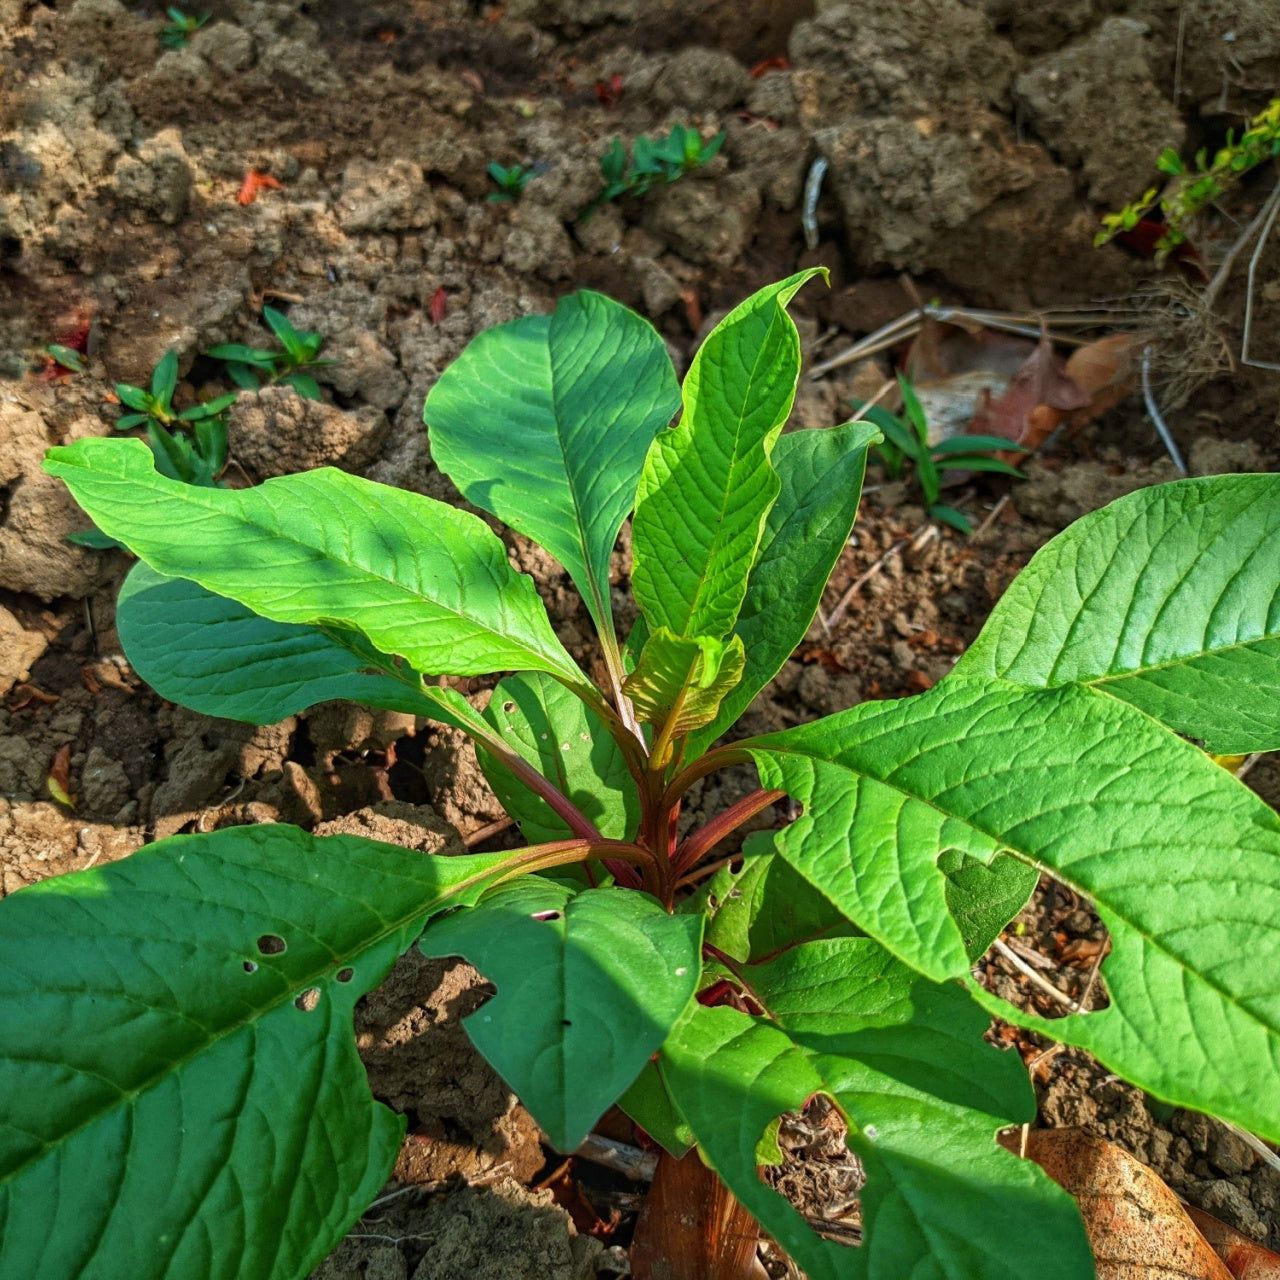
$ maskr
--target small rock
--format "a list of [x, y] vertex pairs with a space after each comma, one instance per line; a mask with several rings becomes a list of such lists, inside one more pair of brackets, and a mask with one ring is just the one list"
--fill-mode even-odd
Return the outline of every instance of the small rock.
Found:
[[342, 191], [336, 209], [341, 229], [348, 234], [403, 230], [432, 226], [437, 219], [437, 211], [420, 166], [408, 160], [377, 161], [355, 158], [349, 162], [344, 172]]
[[111, 817], [123, 810], [133, 797], [133, 788], [127, 773], [122, 764], [108, 755], [100, 748], [96, 746], [90, 748], [81, 776], [81, 790], [80, 801], [86, 811], [100, 816]]
[[329, 464], [355, 473], [375, 461], [388, 434], [387, 416], [380, 410], [370, 406], [348, 413], [326, 403], [305, 399], [290, 387], [278, 386], [240, 394], [228, 416], [228, 432], [232, 455], [261, 478], [293, 474]]
[[1234, 1131], [1223, 1126], [1217, 1126], [1209, 1141], [1208, 1158], [1217, 1169], [1229, 1176], [1247, 1174], [1258, 1161], [1259, 1157], [1252, 1147]]
[[1261, 1240], [1267, 1238], [1268, 1230], [1242, 1189], [1233, 1181], [1219, 1179], [1199, 1188], [1195, 1198], [1200, 1208], [1232, 1225], [1252, 1239]]
[[48, 643], [40, 632], [24, 630], [18, 619], [4, 607], [0, 605], [0, 697], [7, 695], [14, 685], [27, 679], [31, 665], [45, 652]]
[[215, 22], [198, 30], [190, 39], [189, 46], [222, 75], [232, 75], [243, 71], [252, 65], [254, 57], [254, 43], [250, 34], [240, 26], [226, 22]]
[[693, 46], [684, 49], [674, 55], [657, 78], [652, 91], [657, 101], [664, 106], [711, 112], [720, 111], [742, 102], [752, 85], [747, 70], [731, 55], [720, 50]]
[[117, 163], [115, 170], [116, 193], [119, 200], [166, 224], [175, 224], [185, 216], [188, 210], [193, 180], [192, 169], [183, 145], [181, 132], [176, 127], [161, 131], [141, 144], [136, 156], [124, 155]]

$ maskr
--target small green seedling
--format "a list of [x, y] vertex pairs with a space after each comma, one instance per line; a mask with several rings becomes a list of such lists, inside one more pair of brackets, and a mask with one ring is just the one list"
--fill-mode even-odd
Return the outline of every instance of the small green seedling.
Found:
[[118, 432], [144, 426], [161, 475], [190, 485], [213, 486], [226, 464], [228, 450], [225, 411], [235, 400], [235, 394], [224, 395], [179, 411], [173, 409], [172, 398], [177, 384], [178, 366], [177, 352], [170, 351], [156, 364], [148, 390], [128, 384], [115, 384], [115, 391], [121, 402], [132, 411], [119, 417], [114, 425]]
[[634, 140], [630, 159], [620, 139], [615, 139], [601, 158], [600, 167], [605, 186], [584, 210], [579, 219], [585, 220], [605, 203], [627, 196], [644, 196], [656, 182], [669, 184], [710, 161], [719, 151], [726, 136], [723, 131], [706, 141], [696, 129], [675, 125], [665, 139], [654, 140], [642, 135]]
[[517, 199], [530, 179], [536, 176], [535, 170], [519, 164], [507, 167], [495, 162], [490, 162], [487, 167], [488, 176], [497, 184], [499, 189], [489, 194], [487, 198], [491, 202], [511, 201]]
[[908, 459], [914, 466], [916, 480], [921, 489], [928, 515], [966, 534], [972, 533], [972, 524], [964, 513], [940, 501], [943, 470], [996, 472], [1023, 478], [1018, 468], [990, 455], [991, 451], [1024, 449], [1002, 437], [977, 435], [959, 435], [930, 446], [928, 439], [928, 424], [924, 410], [909, 380], [899, 374], [898, 380], [904, 408], [903, 416], [894, 415], [880, 406], [869, 407], [862, 416], [881, 430], [885, 439], [874, 448], [890, 479], [902, 480]]
[[1131, 231], [1157, 207], [1163, 215], [1167, 230], [1156, 243], [1157, 259], [1162, 261], [1169, 253], [1187, 240], [1190, 227], [1201, 213], [1247, 173], [1280, 154], [1280, 98], [1276, 98], [1250, 122], [1238, 139], [1229, 129], [1224, 145], [1210, 159], [1206, 148], [1200, 149], [1189, 168], [1175, 149], [1166, 147], [1156, 162], [1156, 168], [1171, 180], [1161, 194], [1152, 186], [1139, 200], [1102, 218], [1103, 228], [1095, 237], [1095, 245], [1104, 244], [1119, 234]]
[[83, 373], [86, 367], [84, 354], [71, 347], [57, 343], [49, 343], [44, 349], [46, 354], [53, 359], [55, 365], [74, 373]]
[[263, 306], [263, 317], [280, 343], [283, 350], [271, 351], [235, 343], [221, 344], [209, 349], [207, 355], [226, 362], [228, 375], [237, 386], [250, 390], [258, 390], [264, 385], [290, 385], [304, 398], [319, 400], [321, 396], [319, 385], [309, 371], [331, 365], [336, 362], [317, 358], [325, 340], [322, 334], [296, 331], [285, 315], [270, 306]]
[[167, 48], [175, 50], [185, 48], [192, 35], [209, 21], [212, 15], [208, 12], [198, 15], [188, 15], [176, 7], [167, 7], [166, 12], [170, 22], [162, 28], [159, 34], [160, 43]]
[[[637, 314], [591, 291], [478, 335], [434, 385], [425, 407], [432, 459], [478, 513], [328, 468], [240, 490], [195, 488], [163, 478], [138, 440], [79, 439], [45, 461], [99, 525], [139, 557], [117, 600], [116, 625], [130, 664], [162, 695], [202, 713], [268, 725], [335, 697], [432, 719], [470, 737], [491, 785], [529, 843], [513, 850], [447, 856], [272, 822], [167, 838], [121, 860], [18, 890], [0, 904], [0, 1276], [304, 1278], [364, 1213], [393, 1169], [406, 1121], [372, 1099], [353, 1033], [353, 1009], [405, 950], [469, 959], [497, 990], [463, 1025], [559, 1150], [572, 1152], [615, 1102], [673, 1158], [705, 1162], [811, 1280], [1026, 1280], [1091, 1280], [1096, 1271], [1076, 1204], [1039, 1169], [998, 1145], [997, 1131], [1035, 1119], [1035, 1098], [1021, 1058], [985, 1042], [991, 1012], [1088, 1051], [1112, 1071], [1167, 1102], [1222, 1116], [1272, 1142], [1280, 1137], [1280, 816], [1208, 756], [1280, 748], [1280, 475], [1227, 475], [1142, 489], [1083, 519], [1034, 556], [954, 669], [927, 692], [744, 738], [732, 728], [804, 638], [854, 523], [867, 448], [880, 434], [866, 421], [784, 434], [802, 365], [799, 335], [786, 309], [810, 270], [758, 291], [715, 326], [680, 385], [661, 335]], [[1097, 978], [1108, 1005], [1052, 1020], [999, 1000], [975, 980], [974, 967], [1045, 874], [1094, 904], [1112, 945]], [[860, 1249], [823, 1239], [759, 1174], [777, 1156], [776, 1121], [821, 1093], [834, 1103], [865, 1172]], [[575, 658], [558, 637], [533, 580], [513, 569], [493, 518], [546, 547], [580, 590], [600, 644]], [[636, 625], [618, 635], [613, 552], [629, 516]], [[471, 700], [437, 677], [488, 677], [487, 701]], [[746, 822], [771, 825], [738, 844]]]

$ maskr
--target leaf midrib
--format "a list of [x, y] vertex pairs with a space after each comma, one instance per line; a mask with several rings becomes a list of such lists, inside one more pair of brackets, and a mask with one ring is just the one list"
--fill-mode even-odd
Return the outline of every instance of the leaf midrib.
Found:
[[[464, 622], [485, 636], [492, 636], [519, 649], [542, 662], [551, 662], [550, 656], [520, 640], [511, 637], [455, 609], [434, 600], [400, 581], [336, 554], [327, 548], [314, 546], [294, 536], [282, 533], [240, 512], [239, 516], [198, 500], [200, 491], [190, 486], [183, 486], [190, 494], [174, 494], [162, 487], [146, 484], [152, 491], [181, 502], [185, 501], [212, 515], [240, 523], [260, 532], [270, 535], [274, 540], [312, 552], [318, 552], [332, 562], [357, 571], [370, 579], [396, 588], [413, 600], [422, 602], [448, 617]], [[158, 574], [189, 578], [217, 594], [214, 588], [198, 576], [166, 572], [140, 553], [136, 553]], [[76, 464], [79, 470], [98, 476], [112, 473]], [[111, 477], [126, 483], [138, 483], [122, 471]], [[569, 675], [557, 660], [556, 665], [560, 675]], [[308, 625], [323, 626], [325, 619], [318, 619]], [[581, 672], [572, 677], [581, 688]], [[278, 618], [273, 620], [285, 623], [296, 620]], [[270, 618], [269, 614], [261, 612], [260, 616]], [[246, 608], [258, 609], [245, 603]]]
[[1206, 975], [1195, 969], [1146, 930], [1138, 926], [1096, 892], [1076, 883], [1066, 870], [1041, 861], [1029, 853], [1009, 844], [1006, 837], [990, 831], [974, 820], [951, 812], [936, 802], [907, 790], [900, 785], [810, 753], [789, 748], [771, 746], [749, 748], [776, 754], [787, 754], [804, 760], [832, 764], [854, 776], [868, 778], [917, 803], [925, 804], [947, 819], [961, 823], [985, 836], [1000, 847], [991, 856], [1004, 852], [1064, 883], [1096, 904], [1103, 906], [1131, 932], [1172, 961], [1179, 971], [1202, 983], [1220, 997], [1224, 1003], [1252, 1021], [1272, 1038], [1280, 1038], [1280, 1029], [1272, 1026], [1251, 1010], [1243, 1006], [1236, 995], [1225, 990]]
[[[68, 1129], [51, 1142], [41, 1143], [39, 1150], [0, 1176], [0, 1187], [16, 1178], [26, 1169], [39, 1162], [106, 1116], [122, 1108], [132, 1108], [139, 1098], [180, 1073], [187, 1066], [213, 1047], [248, 1027], [256, 1025], [287, 1004], [292, 1004], [299, 992], [319, 983], [322, 977], [356, 959], [393, 935], [419, 915], [426, 916], [441, 908], [448, 898], [457, 896], [494, 873], [498, 867], [479, 872], [453, 885], [444, 899], [416, 904], [413, 910], [389, 923], [374, 936], [363, 941], [358, 947], [337, 953], [333, 959], [294, 982], [289, 982], [285, 995], [269, 1001], [205, 1039], [180, 1058], [167, 1061], [163, 1070], [157, 1070], [133, 1088], [118, 1091], [110, 1102], [96, 1109], [80, 1123]], [[304, 880], [275, 868], [273, 874], [306, 888], [315, 888], [312, 880]], [[0, 1057], [8, 1056], [4, 1050], [0, 1050]]]

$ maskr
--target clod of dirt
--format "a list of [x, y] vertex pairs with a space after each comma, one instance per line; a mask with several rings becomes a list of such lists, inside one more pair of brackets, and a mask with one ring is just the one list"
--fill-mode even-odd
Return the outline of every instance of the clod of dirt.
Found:
[[397, 801], [386, 801], [317, 825], [313, 830], [317, 836], [354, 835], [393, 844], [438, 856], [454, 856], [464, 853], [465, 849], [458, 831], [427, 806], [417, 806]]
[[1156, 87], [1146, 39], [1148, 26], [1133, 19], [1112, 17], [1087, 38], [1045, 57], [1016, 79], [1015, 94], [1029, 122], [1053, 152], [1069, 165], [1080, 167], [1091, 200], [1114, 208], [1139, 195], [1146, 182], [1154, 159], [1166, 147], [1180, 149], [1186, 132], [1179, 114]]
[[1082, 460], [1065, 470], [1051, 471], [1035, 461], [1026, 467], [1027, 482], [1012, 490], [1011, 498], [1019, 513], [1048, 525], [1055, 530], [1064, 529], [1078, 518], [1140, 488], [1180, 479], [1180, 473], [1168, 458], [1159, 458], [1148, 466], [1135, 459], [1122, 460], [1116, 450], [1103, 450], [1104, 458], [1099, 461]]
[[544, 1163], [539, 1131], [524, 1108], [470, 1042], [461, 1020], [484, 1002], [490, 989], [473, 967], [460, 960], [426, 958], [415, 948], [399, 959], [386, 980], [358, 1004], [355, 1014], [357, 1042], [374, 1094], [396, 1110], [410, 1116], [410, 1132], [397, 1163], [395, 1177], [403, 1182], [432, 1183], [458, 1175], [471, 1179], [508, 1175], [528, 1182]]
[[739, 258], [754, 233], [756, 215], [760, 206], [760, 193], [755, 176], [748, 173], [736, 173], [713, 183], [693, 176], [650, 193], [646, 200], [643, 227], [651, 234], [691, 262], [726, 266]]
[[290, 387], [276, 386], [241, 394], [228, 413], [228, 434], [231, 451], [236, 460], [257, 476], [264, 479], [331, 465], [356, 473], [375, 461], [389, 433], [384, 411], [368, 404], [348, 413], [328, 404], [304, 398]]
[[83, 869], [90, 864], [115, 861], [141, 848], [145, 838], [143, 828], [121, 827], [92, 823], [71, 816], [53, 804], [42, 802], [12, 802], [0, 797], [0, 897], [51, 876]]
[[140, 144], [135, 155], [123, 155], [117, 163], [114, 170], [116, 197], [121, 203], [170, 225], [178, 223], [187, 214], [193, 181], [192, 167], [183, 146], [181, 133], [176, 127], [162, 131]]
[[0, 605], [0, 696], [7, 695], [14, 685], [28, 678], [31, 666], [41, 655], [47, 646], [46, 638], [39, 631], [27, 631], [11, 612]]
[[376, 161], [357, 158], [349, 162], [343, 174], [342, 191], [336, 207], [340, 226], [346, 234], [405, 230], [433, 225], [438, 215], [420, 166], [408, 160]]
[[534, 206], [512, 211], [511, 224], [502, 253], [503, 264], [517, 274], [534, 275], [549, 282], [567, 278], [572, 274], [574, 262], [573, 245], [560, 219], [548, 210]]
[[[12, 396], [0, 397], [0, 588], [31, 593], [47, 602], [64, 595], [80, 598], [95, 590], [112, 571], [112, 557], [81, 549], [66, 541], [67, 534], [84, 529], [90, 524], [62, 482], [41, 471], [41, 460], [52, 442], [41, 415]], [[107, 429], [100, 423], [86, 419], [76, 423], [73, 435], [103, 435]]]
[[709, 111], [720, 111], [743, 101], [752, 83], [746, 69], [731, 55], [722, 51], [694, 46], [682, 50], [671, 58], [654, 83], [652, 91], [657, 101], [664, 106]]

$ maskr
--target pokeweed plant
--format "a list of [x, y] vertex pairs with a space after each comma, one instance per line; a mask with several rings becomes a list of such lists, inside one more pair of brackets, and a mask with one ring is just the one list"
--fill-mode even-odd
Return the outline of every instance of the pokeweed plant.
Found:
[[219, 344], [209, 349], [207, 355], [226, 362], [228, 376], [240, 388], [257, 391], [264, 385], [281, 384], [291, 386], [304, 398], [319, 400], [321, 396], [319, 385], [309, 371], [334, 364], [332, 360], [317, 358], [326, 339], [320, 334], [296, 330], [285, 315], [272, 307], [264, 306], [262, 315], [282, 347], [277, 352], [235, 343]]
[[[133, 665], [162, 695], [204, 713], [266, 724], [335, 696], [421, 714], [469, 734], [494, 788], [531, 843], [512, 852], [435, 857], [349, 836], [318, 838], [279, 824], [163, 839], [123, 861], [35, 884], [0, 904], [0, 1275], [301, 1278], [368, 1206], [391, 1169], [405, 1123], [370, 1097], [352, 1036], [352, 1007], [414, 942], [427, 954], [467, 956], [498, 992], [464, 1025], [560, 1150], [572, 1150], [614, 1100], [673, 1155], [693, 1147], [813, 1280], [916, 1275], [1021, 1279], [1027, 1256], [1054, 1279], [1094, 1274], [1080, 1219], [1065, 1192], [994, 1142], [997, 1128], [1035, 1115], [1021, 1061], [983, 1043], [989, 1011], [1085, 1049], [1151, 1093], [1280, 1140], [1280, 819], [1205, 753], [1280, 746], [1280, 476], [1187, 480], [1134, 493], [1080, 521], [1037, 553], [953, 672], [919, 697], [861, 704], [811, 724], [715, 746], [802, 639], [854, 519], [866, 450], [879, 434], [866, 422], [784, 435], [801, 362], [788, 304], [811, 271], [757, 292], [715, 327], [679, 388], [662, 340], [642, 318], [590, 291], [478, 336], [433, 388], [425, 406], [433, 457], [471, 503], [544, 545], [579, 587], [599, 634], [598, 683], [563, 648], [533, 587], [480, 516], [328, 468], [234, 492], [174, 484], [138, 441], [86, 439], [50, 451], [47, 462], [101, 527], [139, 555], [118, 600], [118, 630]], [[1048, 1021], [1006, 1004], [977, 985], [970, 966], [1025, 902], [1043, 871], [1093, 901], [1111, 936], [1106, 1009]], [[774, 1120], [820, 1093], [835, 1099], [867, 1175], [860, 1249], [825, 1241], [758, 1176]], [[699, 779], [750, 764], [760, 788], [686, 833], [680, 808]], [[787, 795], [802, 814], [692, 889], [728, 834]], [[633, 508], [633, 589], [641, 617], [624, 644], [615, 629], [609, 554]], [[505, 672], [484, 711], [428, 678]]]

